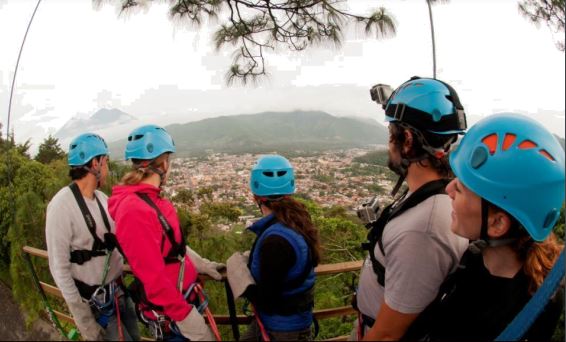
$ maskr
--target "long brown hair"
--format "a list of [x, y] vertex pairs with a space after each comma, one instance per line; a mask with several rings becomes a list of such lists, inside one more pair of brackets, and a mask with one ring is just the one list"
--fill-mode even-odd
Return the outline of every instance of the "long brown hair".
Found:
[[522, 270], [529, 280], [529, 292], [532, 296], [540, 286], [558, 258], [563, 246], [558, 240], [553, 232], [542, 242], [538, 242], [534, 241], [527, 231], [520, 223], [517, 219], [501, 208], [489, 202], [489, 208], [490, 212], [501, 212], [507, 215], [511, 222], [511, 226], [506, 236], [515, 239], [510, 246], [519, 255], [519, 260], [523, 263]]
[[284, 196], [272, 199], [262, 197], [261, 203], [270, 209], [274, 214], [278, 221], [302, 235], [307, 243], [311, 251], [312, 262], [315, 267], [321, 261], [321, 250], [318, 230], [313, 223], [310, 215], [307, 210], [305, 205], [301, 203], [289, 196]]
[[544, 241], [540, 242], [533, 241], [532, 239], [524, 229], [521, 229], [520, 236], [512, 246], [514, 250], [518, 253], [520, 258], [523, 262], [523, 271], [529, 279], [529, 293], [532, 295], [542, 284], [545, 278], [552, 268], [558, 258], [564, 244], [559, 243], [554, 233], [551, 233]]
[[[153, 174], [154, 174], [156, 169], [164, 170], [164, 164], [167, 159], [168, 161], [169, 153], [164, 153], [159, 156], [148, 163], [147, 160], [136, 159], [132, 159], [132, 170], [127, 173], [122, 177], [121, 182], [122, 185], [136, 185]], [[147, 163], [147, 165], [143, 164]]]

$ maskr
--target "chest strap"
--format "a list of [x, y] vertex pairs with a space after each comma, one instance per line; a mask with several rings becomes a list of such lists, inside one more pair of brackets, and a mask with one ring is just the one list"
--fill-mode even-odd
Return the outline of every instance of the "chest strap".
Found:
[[362, 249], [368, 250], [373, 270], [376, 275], [378, 283], [382, 286], [385, 286], [385, 267], [377, 259], [375, 253], [375, 247], [378, 245], [383, 256], [385, 256], [385, 252], [383, 244], [383, 232], [386, 226], [391, 220], [400, 215], [409, 209], [414, 207], [432, 196], [440, 194], [445, 194], [445, 188], [450, 181], [447, 179], [441, 179], [426, 183], [405, 199], [407, 192], [402, 196], [384, 209], [378, 220], [373, 223], [368, 235], [367, 242], [362, 243]]
[[[145, 202], [156, 211], [157, 216], [161, 226], [163, 230], [164, 237], [168, 239], [171, 245], [171, 249], [167, 255], [164, 259], [166, 264], [174, 263], [179, 262], [185, 256], [186, 250], [183, 233], [180, 228], [181, 241], [177, 242], [175, 238], [173, 229], [162, 213], [158, 207], [149, 197], [146, 193], [136, 192], [136, 195]], [[163, 253], [164, 245], [164, 239], [162, 239], [161, 246], [161, 250]]]
[[115, 245], [109, 241], [113, 241], [110, 225], [106, 212], [99, 199], [97, 197], [95, 192], [93, 195], [99, 208], [107, 233], [104, 234], [104, 242], [99, 238], [96, 232], [96, 223], [88, 208], [84, 199], [76, 182], [72, 182], [69, 187], [73, 194], [85, 221], [88, 229], [94, 240], [91, 250], [75, 250], [70, 253], [70, 262], [81, 265], [94, 257], [103, 256], [114, 249]]

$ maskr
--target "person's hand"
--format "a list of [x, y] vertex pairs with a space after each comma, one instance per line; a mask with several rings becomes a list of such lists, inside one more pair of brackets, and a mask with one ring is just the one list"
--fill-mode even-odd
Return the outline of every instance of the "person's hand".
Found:
[[224, 264], [212, 261], [202, 257], [188, 246], [186, 248], [187, 254], [194, 265], [196, 269], [199, 274], [205, 274], [216, 280], [221, 281], [223, 276], [218, 272], [226, 267]]
[[84, 339], [90, 341], [98, 341], [103, 340], [104, 333], [104, 329], [97, 323], [89, 304], [83, 301], [79, 301], [75, 302], [69, 302], [67, 303], [76, 325], [83, 338]]
[[236, 252], [227, 260], [227, 277], [233, 293], [234, 298], [238, 298], [243, 295], [247, 288], [251, 285], [255, 284], [255, 281], [247, 265], [249, 256], [244, 253]]
[[181, 334], [185, 337], [192, 341], [215, 341], [215, 338], [210, 329], [206, 324], [203, 317], [194, 306], [193, 306], [188, 316], [180, 322], [176, 322], [178, 328]]

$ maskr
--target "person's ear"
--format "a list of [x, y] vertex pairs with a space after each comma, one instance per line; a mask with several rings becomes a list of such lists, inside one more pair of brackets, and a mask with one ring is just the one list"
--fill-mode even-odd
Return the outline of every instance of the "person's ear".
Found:
[[405, 129], [404, 132], [405, 141], [403, 145], [404, 153], [408, 153], [410, 151], [413, 144], [413, 136], [412, 132], [408, 129]]
[[499, 238], [503, 236], [508, 232], [511, 227], [511, 220], [507, 214], [499, 211], [498, 212], [494, 212], [489, 215], [488, 222], [488, 236], [492, 238]]

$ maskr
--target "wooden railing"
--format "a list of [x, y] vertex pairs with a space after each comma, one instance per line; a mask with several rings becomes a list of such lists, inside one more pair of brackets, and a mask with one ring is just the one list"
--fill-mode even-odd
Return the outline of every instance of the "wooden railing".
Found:
[[[344, 262], [340, 263], [320, 265], [314, 269], [317, 276], [326, 276], [355, 271], [359, 271], [362, 265], [363, 261]], [[334, 308], [315, 310], [313, 314], [317, 320], [321, 320], [334, 317], [340, 317], [353, 315], [357, 312], [350, 306], [343, 306]], [[59, 298], [63, 298], [61, 291], [56, 286], [40, 281], [39, 283], [44, 292], [48, 295]], [[23, 251], [29, 255], [47, 259], [48, 256], [47, 251], [28, 246], [24, 246]], [[232, 325], [229, 315], [214, 315], [216, 324], [221, 325]], [[54, 310], [55, 314], [60, 321], [70, 323], [74, 325], [75, 323], [72, 317], [64, 313]], [[244, 315], [237, 315], [236, 320], [239, 325], [246, 325], [250, 323], [252, 318]], [[329, 341], [346, 341], [348, 336], [344, 335], [327, 340]], [[124, 273], [132, 273], [128, 265], [124, 265]], [[211, 279], [205, 275], [198, 275], [203, 281]], [[226, 276], [224, 272], [222, 281], [226, 281]]]

